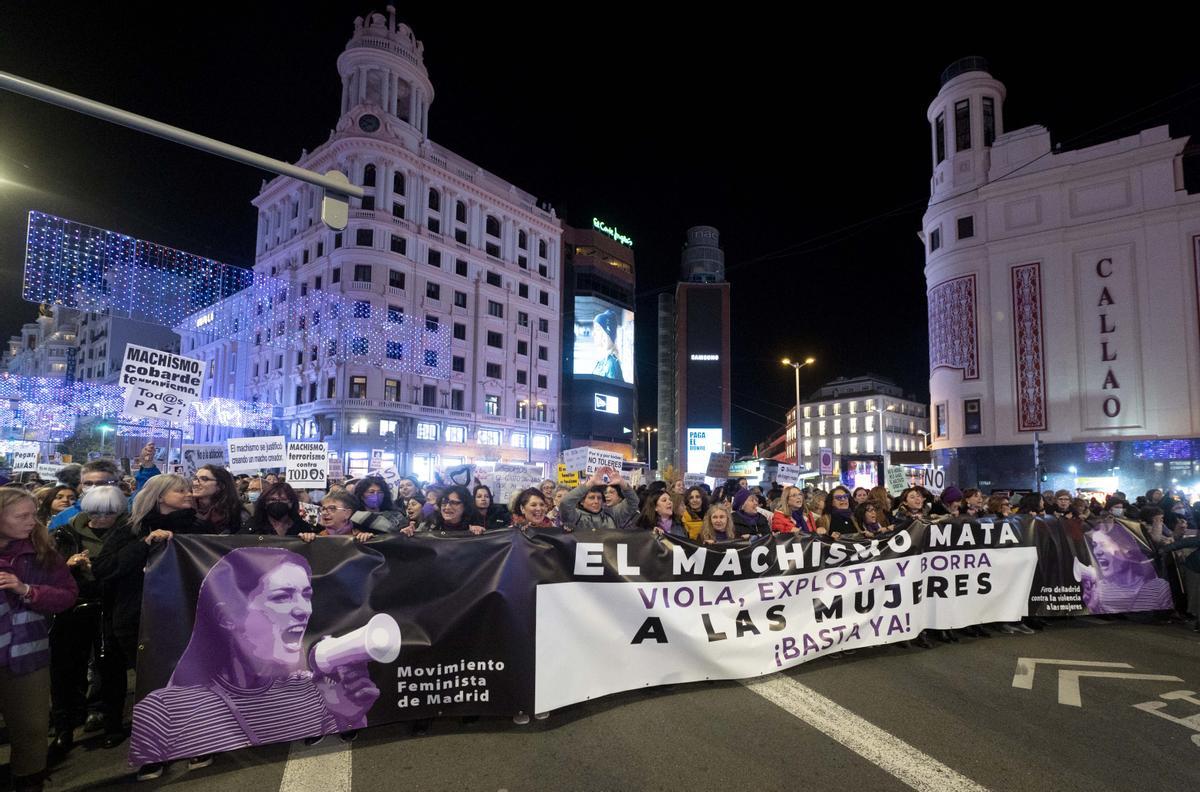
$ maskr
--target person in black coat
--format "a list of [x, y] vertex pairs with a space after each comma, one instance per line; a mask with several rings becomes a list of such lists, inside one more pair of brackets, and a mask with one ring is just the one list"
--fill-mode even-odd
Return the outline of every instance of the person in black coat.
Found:
[[106, 532], [100, 553], [92, 562], [92, 573], [102, 586], [104, 606], [102, 629], [105, 641], [105, 660], [101, 674], [111, 674], [120, 679], [120, 684], [112, 686], [111, 697], [103, 702], [105, 725], [104, 748], [116, 747], [126, 737], [122, 722], [125, 694], [125, 669], [135, 666], [144, 572], [152, 547], [169, 540], [174, 534], [204, 533], [206, 524], [197, 520], [190, 482], [178, 475], [159, 474], [148, 480], [134, 500], [128, 529]]
[[278, 482], [267, 487], [256, 502], [252, 515], [239, 533], [247, 533], [272, 536], [298, 536], [304, 532], [310, 532], [314, 529], [304, 518], [300, 511], [299, 499], [295, 490], [286, 482]]
[[489, 487], [478, 483], [473, 490], [473, 496], [476, 510], [482, 515], [487, 529], [509, 528], [513, 521], [511, 512], [505, 505], [496, 503]]
[[738, 538], [750, 537], [767, 536], [771, 533], [770, 524], [766, 517], [756, 511], [760, 504], [758, 495], [750, 489], [739, 489], [733, 498], [733, 532]]

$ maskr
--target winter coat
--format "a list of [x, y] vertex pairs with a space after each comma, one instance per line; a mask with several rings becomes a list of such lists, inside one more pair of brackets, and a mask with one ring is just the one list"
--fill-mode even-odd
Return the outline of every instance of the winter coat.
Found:
[[623, 500], [612, 507], [604, 506], [595, 514], [579, 507], [589, 488], [586, 483], [582, 483], [564, 496], [559, 509], [564, 527], [569, 527], [574, 531], [597, 530], [622, 530], [636, 518], [638, 513], [638, 501], [636, 493], [629, 485], [623, 484], [621, 488]]
[[[129, 531], [128, 514], [120, 514], [110, 528], [98, 534], [89, 527], [91, 515], [84, 513], [78, 515], [66, 525], [61, 527], [52, 534], [58, 552], [65, 559], [87, 550], [93, 563], [102, 551], [104, 539], [110, 532], [118, 530]], [[102, 588], [91, 566], [78, 565], [69, 568], [79, 588], [78, 606], [100, 604], [102, 597]]]
[[512, 523], [512, 516], [508, 508], [502, 504], [494, 503], [488, 509], [486, 515], [484, 515], [485, 523], [485, 528], [490, 529], [508, 528]]
[[749, 515], [739, 510], [733, 513], [734, 535], [741, 536], [747, 534], [754, 536], [762, 536], [771, 534], [770, 525], [766, 517], [760, 514]]
[[29, 539], [10, 541], [0, 552], [0, 571], [7, 572], [31, 588], [25, 598], [10, 589], [0, 591], [0, 664], [14, 675], [27, 674], [49, 665], [49, 616], [65, 611], [75, 603], [78, 592], [77, 584], [62, 558], [55, 555], [45, 566], [37, 561], [35, 548]]

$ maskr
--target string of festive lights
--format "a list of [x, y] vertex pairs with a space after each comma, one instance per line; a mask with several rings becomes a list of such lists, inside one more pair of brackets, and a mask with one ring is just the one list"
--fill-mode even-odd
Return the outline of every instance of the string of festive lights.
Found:
[[450, 377], [452, 329], [443, 322], [406, 315], [401, 308], [374, 302], [382, 297], [365, 291], [361, 297], [314, 289], [308, 292], [282, 279], [40, 212], [30, 211], [23, 292], [24, 299], [92, 312], [108, 311], [112, 316], [169, 326], [199, 347], [225, 338], [254, 345], [258, 350], [299, 351], [309, 360], [315, 348], [320, 359], [380, 366], [442, 379]]

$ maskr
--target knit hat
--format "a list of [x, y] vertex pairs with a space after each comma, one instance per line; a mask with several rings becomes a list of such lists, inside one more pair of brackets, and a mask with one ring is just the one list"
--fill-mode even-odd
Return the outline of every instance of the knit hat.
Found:
[[734, 511], [741, 511], [743, 506], [748, 498], [752, 496], [757, 497], [757, 495], [747, 488], [737, 491], [732, 500], [732, 507]]
[[963, 499], [963, 494], [961, 490], [953, 485], [944, 489], [941, 498], [943, 504], [949, 504]]

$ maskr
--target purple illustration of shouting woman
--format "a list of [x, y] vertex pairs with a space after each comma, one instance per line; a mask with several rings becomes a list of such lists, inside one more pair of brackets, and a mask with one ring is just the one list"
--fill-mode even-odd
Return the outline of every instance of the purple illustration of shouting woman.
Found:
[[138, 766], [351, 730], [366, 726], [366, 714], [381, 693], [367, 675], [368, 660], [391, 662], [399, 655], [400, 630], [390, 616], [377, 614], [366, 626], [342, 637], [321, 639], [305, 654], [304, 639], [312, 613], [312, 573], [306, 558], [282, 548], [249, 547], [232, 550], [213, 566], [201, 584], [191, 638], [167, 686], [151, 692], [135, 705], [129, 763]]

